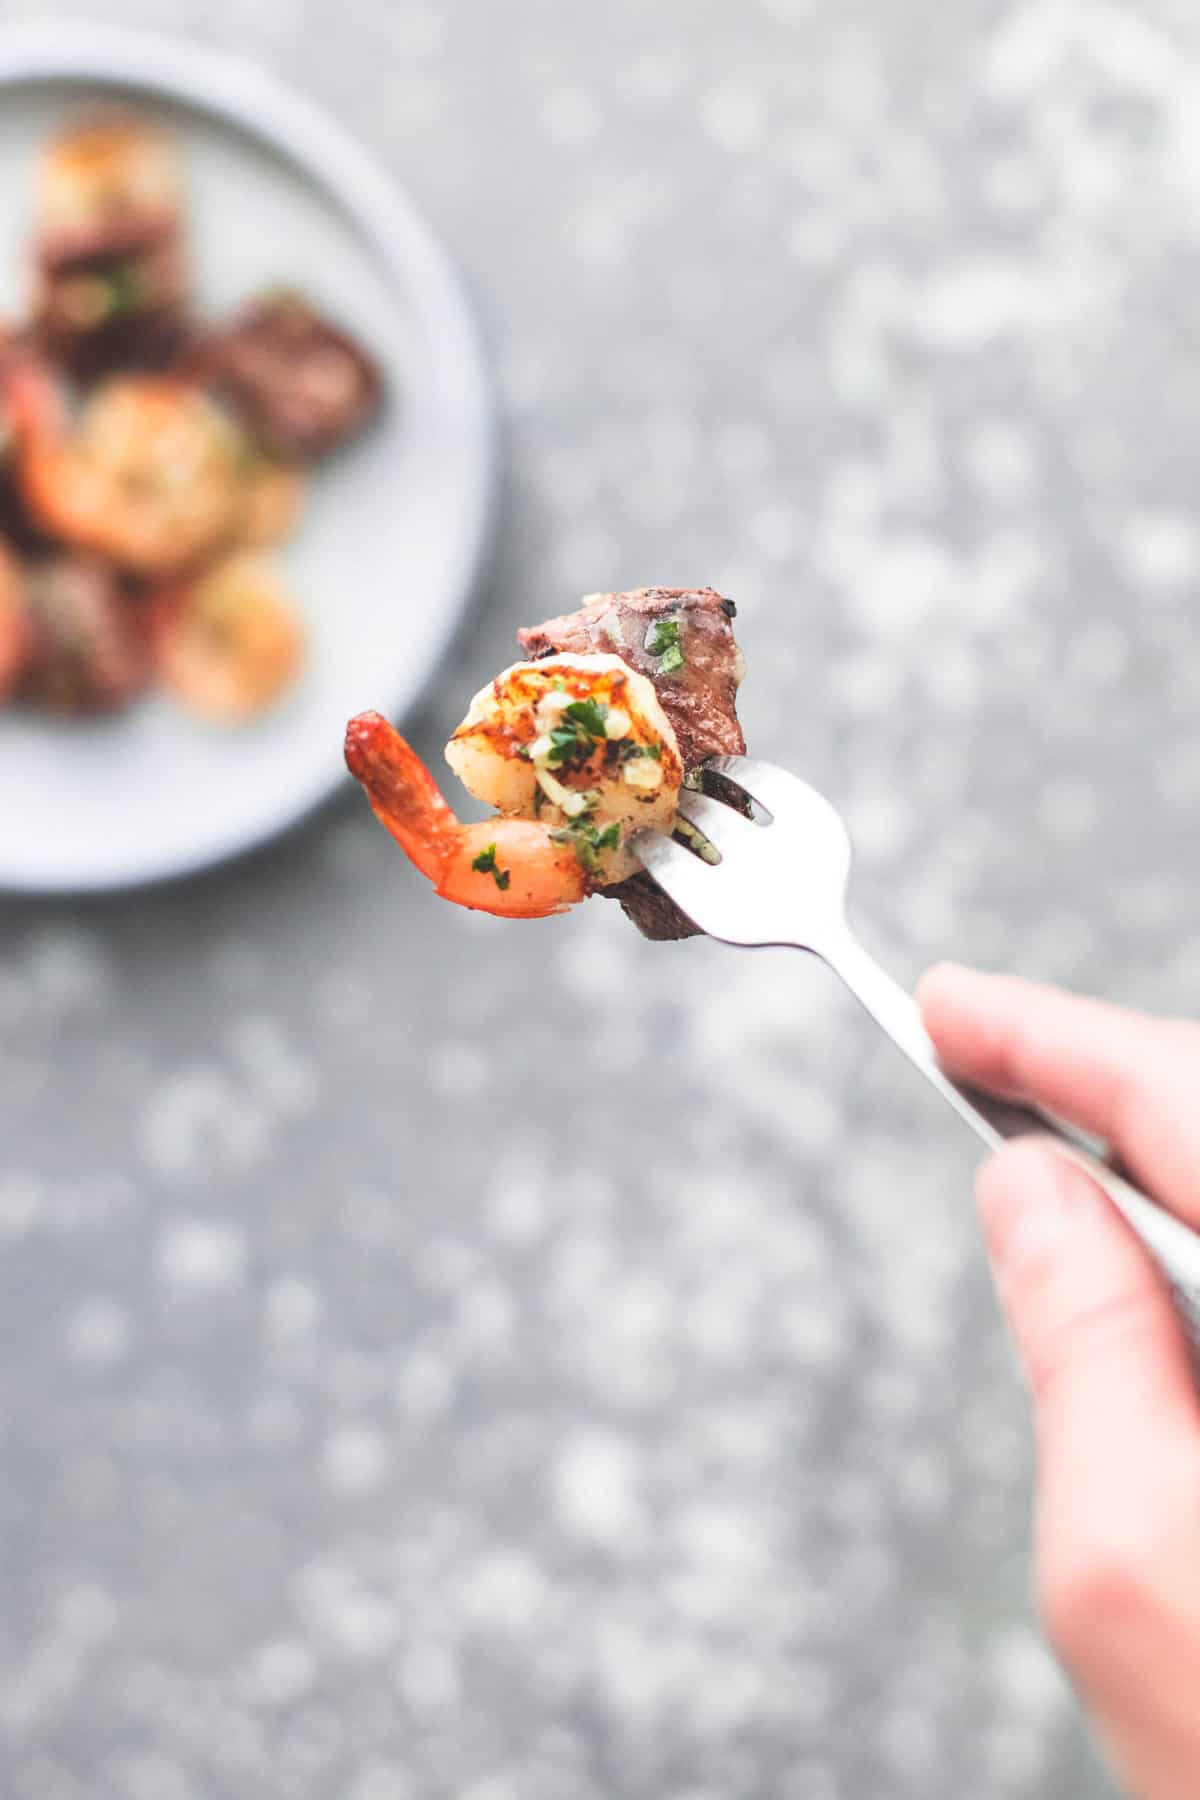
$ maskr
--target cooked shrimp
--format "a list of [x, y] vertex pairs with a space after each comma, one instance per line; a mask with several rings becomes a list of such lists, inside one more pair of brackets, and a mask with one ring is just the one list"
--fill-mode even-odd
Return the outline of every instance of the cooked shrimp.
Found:
[[411, 747], [378, 713], [352, 719], [346, 739], [346, 763], [365, 787], [377, 816], [445, 899], [499, 916], [533, 918], [564, 911], [598, 887], [623, 881], [638, 865], [624, 844], [628, 833], [647, 825], [670, 830], [684, 773], [675, 736], [649, 681], [612, 656], [562, 656], [513, 666], [478, 695], [447, 748], [447, 759], [473, 794], [497, 807], [500, 816], [476, 825], [460, 823]]
[[17, 475], [27, 505], [45, 530], [76, 546], [93, 550], [124, 568], [141, 573], [171, 573], [195, 563], [235, 535], [245, 501], [239, 470], [244, 440], [217, 407], [194, 384], [166, 377], [132, 376], [112, 380], [94, 394], [73, 430], [49, 375], [29, 361], [14, 371], [6, 382], [18, 432]]
[[427, 769], [410, 745], [379, 713], [369, 711], [349, 721], [344, 752], [349, 769], [363, 785], [377, 817], [441, 896], [469, 908], [513, 918], [536, 918], [564, 911], [588, 892], [585, 872], [569, 845], [555, 842], [548, 828], [529, 819], [497, 818], [477, 825], [458, 821]]
[[158, 215], [175, 215], [181, 202], [175, 153], [166, 135], [130, 117], [112, 116], [91, 121], [61, 134], [49, 143], [39, 166], [38, 195], [39, 227], [43, 233], [91, 233], [100, 226]]
[[295, 678], [303, 658], [304, 638], [299, 618], [268, 568], [259, 559], [243, 553], [228, 558], [194, 579], [164, 592], [151, 605], [151, 639], [154, 662], [166, 685], [194, 709], [216, 719], [237, 720], [257, 715], [275, 702]]
[[257, 456], [251, 451], [244, 483], [242, 520], [238, 530], [239, 541], [249, 546], [266, 546], [277, 543], [286, 537], [296, 521], [304, 495], [305, 479], [300, 469], [294, 465], [266, 456]]

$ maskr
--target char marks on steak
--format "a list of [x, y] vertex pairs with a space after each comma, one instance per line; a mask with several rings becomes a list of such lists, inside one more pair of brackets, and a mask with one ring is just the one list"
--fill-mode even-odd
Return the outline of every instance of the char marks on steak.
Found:
[[[579, 610], [518, 632], [518, 641], [532, 661], [556, 654], [615, 654], [653, 682], [662, 706], [676, 734], [686, 770], [690, 772], [717, 754], [743, 755], [746, 746], [735, 707], [743, 660], [732, 631], [735, 605], [711, 589], [648, 588], [590, 596]], [[620, 901], [627, 915], [649, 939], [668, 940], [696, 935], [696, 929], [646, 874], [638, 874], [619, 884], [596, 890]], [[683, 659], [681, 665], [665, 673], [661, 643], [675, 639]]]

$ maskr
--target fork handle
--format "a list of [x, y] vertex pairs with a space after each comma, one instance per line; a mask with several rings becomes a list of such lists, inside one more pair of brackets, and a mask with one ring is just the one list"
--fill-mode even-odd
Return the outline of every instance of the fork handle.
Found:
[[1200, 1237], [1095, 1155], [1072, 1129], [1047, 1114], [996, 1097], [953, 1080], [941, 1066], [914, 999], [890, 977], [849, 932], [820, 947], [820, 953], [874, 1019], [990, 1150], [1011, 1139], [1032, 1135], [1051, 1138], [1100, 1185], [1160, 1265], [1171, 1286], [1177, 1309], [1194, 1345], [1200, 1350]]

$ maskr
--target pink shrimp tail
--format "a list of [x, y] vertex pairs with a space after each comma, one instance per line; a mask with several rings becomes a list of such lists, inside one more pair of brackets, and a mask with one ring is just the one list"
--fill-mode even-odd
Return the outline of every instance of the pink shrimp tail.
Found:
[[461, 824], [441, 794], [432, 776], [404, 738], [377, 712], [368, 712], [352, 718], [346, 732], [345, 757], [350, 772], [360, 781], [379, 820], [443, 898], [467, 908], [511, 919], [543, 918], [562, 912], [587, 895], [587, 883], [575, 852], [535, 819], [497, 817], [471, 826]]
[[352, 718], [347, 727], [344, 753], [347, 767], [363, 786], [377, 817], [424, 875], [437, 885], [459, 841], [459, 823], [430, 773], [410, 745], [380, 713], [371, 710]]
[[19, 347], [5, 346], [0, 352], [0, 385], [6, 405], [23, 440], [36, 443], [55, 442], [66, 429], [66, 411], [63, 397], [52, 375], [29, 354]]

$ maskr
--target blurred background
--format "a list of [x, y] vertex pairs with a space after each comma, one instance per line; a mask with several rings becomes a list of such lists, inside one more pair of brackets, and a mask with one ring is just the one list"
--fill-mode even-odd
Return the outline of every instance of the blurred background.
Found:
[[[814, 963], [642, 942], [611, 905], [516, 928], [438, 905], [348, 788], [342, 800], [278, 848], [189, 885], [91, 904], [0, 902], [0, 1758], [13, 1800], [859, 1800], [1006, 1800], [1109, 1792], [1031, 1614], [1027, 1555], [1030, 1458], [1022, 1399], [972, 1225], [972, 1144]], [[710, 583], [736, 599], [750, 670], [741, 710], [753, 747], [798, 769], [845, 808], [859, 848], [855, 910], [865, 938], [903, 980], [947, 954], [1186, 1012], [1200, 980], [1193, 916], [1200, 346], [1190, 297], [1200, 254], [1200, 24], [1177, 0], [661, 0], [588, 9], [476, 0], [111, 0], [107, 15], [248, 53], [350, 122], [442, 231], [477, 300], [501, 390], [507, 468], [501, 530], [476, 619], [413, 732], [431, 760], [482, 678], [511, 659], [514, 631], [599, 588]], [[51, 4], [6, 5], [6, 21], [52, 20]]]

